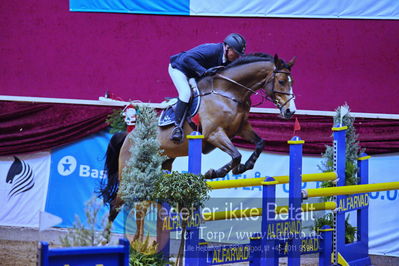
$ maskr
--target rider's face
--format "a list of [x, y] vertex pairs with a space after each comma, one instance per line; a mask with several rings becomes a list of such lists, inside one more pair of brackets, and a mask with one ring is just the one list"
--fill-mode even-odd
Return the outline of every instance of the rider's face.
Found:
[[231, 62], [235, 60], [241, 56], [233, 50], [233, 49], [229, 47], [228, 49], [227, 47], [226, 56], [228, 61]]

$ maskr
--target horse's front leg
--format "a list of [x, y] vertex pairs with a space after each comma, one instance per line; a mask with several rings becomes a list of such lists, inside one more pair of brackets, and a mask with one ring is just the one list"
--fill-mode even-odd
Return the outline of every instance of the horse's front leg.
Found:
[[245, 163], [246, 164], [240, 164], [235, 167], [232, 172], [236, 175], [240, 174], [248, 170], [253, 169], [254, 166], [256, 161], [262, 152], [264, 148], [265, 144], [265, 141], [256, 134], [253, 130], [251, 125], [247, 122], [243, 125], [242, 129], [239, 134], [242, 138], [256, 145], [255, 151], [253, 152], [249, 158]]
[[216, 147], [227, 153], [231, 156], [232, 160], [228, 163], [222, 167], [216, 170], [212, 169], [208, 170], [205, 175], [205, 178], [210, 179], [214, 178], [223, 177], [231, 170], [241, 163], [241, 155], [238, 150], [233, 144], [226, 134], [221, 128], [207, 136], [207, 141]]

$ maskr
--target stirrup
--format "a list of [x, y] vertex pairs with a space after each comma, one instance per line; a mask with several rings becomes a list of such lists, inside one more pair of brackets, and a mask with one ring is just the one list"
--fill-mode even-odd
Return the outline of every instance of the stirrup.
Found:
[[172, 132], [170, 139], [171, 140], [176, 143], [179, 144], [183, 142], [183, 129], [179, 126], [175, 126], [175, 127]]

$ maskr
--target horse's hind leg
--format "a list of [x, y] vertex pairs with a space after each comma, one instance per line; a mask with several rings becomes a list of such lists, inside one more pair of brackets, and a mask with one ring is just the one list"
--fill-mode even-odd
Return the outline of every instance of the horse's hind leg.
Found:
[[108, 220], [112, 223], [116, 218], [120, 211], [120, 208], [123, 204], [122, 198], [121, 200], [118, 195], [112, 202], [110, 205], [110, 210]]
[[241, 164], [237, 165], [237, 167], [233, 169], [233, 174], [237, 175], [242, 173], [253, 168], [265, 145], [265, 141], [256, 134], [253, 130], [251, 125], [247, 122], [243, 125], [241, 132], [239, 134], [242, 138], [256, 145], [255, 151], [251, 154], [250, 158], [244, 163], [246, 164]]
[[162, 169], [165, 170], [169, 171], [170, 173], [172, 170], [172, 165], [175, 159], [176, 158], [169, 158], [163, 162], [162, 165]]
[[241, 155], [238, 150], [233, 144], [224, 131], [220, 129], [212, 133], [207, 137], [207, 141], [218, 148], [227, 153], [232, 157], [232, 160], [227, 164], [217, 170], [211, 169], [206, 172], [205, 177], [206, 179], [210, 179], [214, 178], [223, 177], [231, 170], [241, 163]]

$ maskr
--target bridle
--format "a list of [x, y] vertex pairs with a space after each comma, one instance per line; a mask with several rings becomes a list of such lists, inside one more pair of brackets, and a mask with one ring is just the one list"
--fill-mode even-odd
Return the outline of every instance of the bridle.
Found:
[[[258, 92], [232, 79], [220, 74], [215, 74], [215, 77], [223, 79], [228, 81], [242, 88], [243, 88], [249, 92], [254, 95], [258, 95], [262, 97], [262, 101], [258, 104], [254, 105], [255, 106], [262, 104], [266, 100], [268, 100], [275, 104], [277, 108], [281, 109], [282, 108], [291, 101], [295, 99], [295, 95], [293, 93], [280, 91], [275, 89], [275, 77], [277, 73], [283, 73], [281, 74], [291, 75], [291, 72], [282, 71], [277, 69], [272, 72], [272, 76], [268, 79], [267, 75], [261, 82], [261, 87], [263, 87], [263, 91], [264, 95], [262, 95]], [[203, 96], [210, 94], [216, 94], [222, 96], [231, 100], [238, 103], [242, 103], [241, 101], [229, 96], [216, 91], [212, 88], [210, 92], [200, 95]], [[290, 98], [286, 100], [282, 105], [276, 98], [276, 94], [281, 94], [290, 96]], [[271, 88], [269, 89], [268, 83], [269, 85], [271, 82]]]
[[[263, 96], [262, 94], [262, 97], [272, 102], [281, 110], [286, 104], [295, 99], [295, 95], [293, 93], [280, 91], [275, 89], [275, 77], [277, 73], [287, 74], [285, 75], [290, 76], [291, 72], [284, 71], [278, 70], [274, 70], [271, 77], [268, 82], [265, 82], [265, 86], [263, 92], [264, 90], [265, 95]], [[283, 104], [279, 103], [276, 97], [276, 94], [281, 94], [290, 96]], [[268, 84], [272, 83], [270, 90], [269, 89], [270, 93], [268, 93]]]

